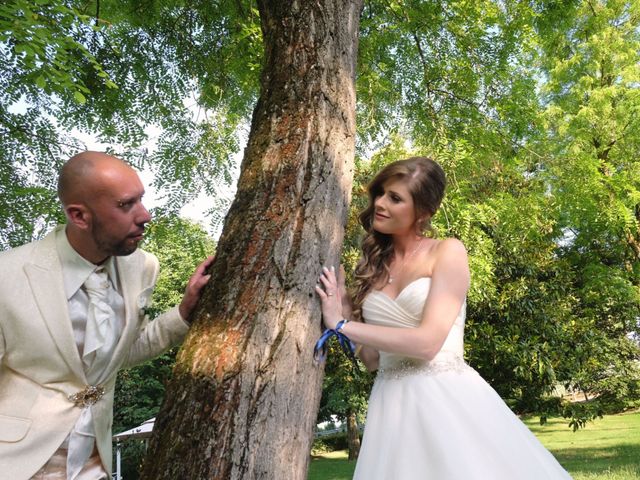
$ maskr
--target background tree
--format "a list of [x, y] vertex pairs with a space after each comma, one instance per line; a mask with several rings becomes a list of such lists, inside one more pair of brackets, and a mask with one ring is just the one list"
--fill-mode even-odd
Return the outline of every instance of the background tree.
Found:
[[639, 297], [640, 182], [638, 156], [640, 144], [639, 124], [640, 95], [638, 84], [640, 77], [640, 3], [611, 0], [596, 2], [573, 2], [570, 8], [559, 10], [552, 4], [544, 5], [549, 12], [539, 22], [544, 54], [541, 64], [548, 79], [544, 87], [544, 121], [549, 133], [544, 145], [548, 160], [544, 166], [544, 175], [556, 200], [563, 237], [557, 254], [572, 265], [571, 287], [577, 300], [575, 307], [575, 347], [571, 356], [574, 364], [568, 385], [600, 398], [594, 404], [600, 410], [613, 407], [618, 409], [630, 399], [637, 398], [640, 377], [637, 369], [638, 345], [629, 334], [638, 333]]
[[333, 422], [336, 417], [345, 427], [348, 455], [348, 460], [356, 460], [359, 454], [360, 446], [360, 431], [365, 419], [369, 393], [372, 385], [373, 375], [367, 371], [361, 363], [356, 365], [344, 355], [340, 348], [333, 344], [329, 348], [325, 368], [321, 400], [317, 418], [317, 423], [328, 422]]
[[[212, 222], [219, 223], [228, 206], [217, 194], [222, 186], [230, 183], [233, 169], [228, 159], [239, 150], [237, 127], [248, 119], [257, 94], [260, 36], [257, 12], [250, 1], [193, 2], [185, 3], [180, 0], [142, 3], [124, 0], [71, 0], [41, 1], [9, 0], [0, 4], [0, 175], [3, 198], [0, 204], [1, 245], [5, 248], [23, 243], [44, 233], [61, 219], [54, 198], [56, 172], [63, 161], [84, 147], [76, 133], [85, 133], [112, 147], [111, 151], [140, 168], [146, 168], [155, 174], [154, 186], [165, 193], [165, 207], [173, 213], [203, 191], [217, 198], [220, 203], [211, 205]], [[15, 209], [13, 199], [32, 205], [30, 209]]]

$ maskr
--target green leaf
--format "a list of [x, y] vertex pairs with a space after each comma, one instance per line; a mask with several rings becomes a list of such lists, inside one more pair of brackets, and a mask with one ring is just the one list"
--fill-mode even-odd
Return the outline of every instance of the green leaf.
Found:
[[74, 98], [76, 101], [77, 102], [81, 104], [85, 104], [86, 102], [86, 98], [80, 91], [76, 90], [74, 93]]

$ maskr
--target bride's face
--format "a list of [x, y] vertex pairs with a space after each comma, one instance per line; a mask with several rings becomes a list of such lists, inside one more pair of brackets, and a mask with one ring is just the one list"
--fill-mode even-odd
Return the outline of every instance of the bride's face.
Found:
[[373, 228], [377, 231], [385, 234], [398, 235], [415, 232], [415, 224], [416, 220], [414, 202], [411, 194], [405, 181], [392, 178], [383, 184], [383, 193], [374, 200], [374, 209]]

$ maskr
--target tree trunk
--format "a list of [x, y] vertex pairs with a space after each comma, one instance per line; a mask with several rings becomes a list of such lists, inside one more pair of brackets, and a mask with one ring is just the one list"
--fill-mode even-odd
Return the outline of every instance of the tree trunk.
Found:
[[323, 366], [314, 364], [311, 351], [321, 331], [319, 302], [314, 291], [322, 265], [336, 265], [343, 237], [353, 173], [355, 126], [355, 72], [357, 37], [362, 0], [296, 0], [259, 0], [265, 51], [260, 97], [253, 114], [251, 131], [241, 168], [237, 194], [226, 220], [210, 282], [193, 317], [194, 324], [179, 354], [173, 376], [156, 423], [142, 477], [147, 480], [176, 479], [305, 479], [320, 395]]
[[347, 432], [348, 454], [348, 460], [350, 461], [357, 460], [359, 455], [360, 447], [360, 438], [356, 416], [356, 412], [350, 411], [347, 417]]

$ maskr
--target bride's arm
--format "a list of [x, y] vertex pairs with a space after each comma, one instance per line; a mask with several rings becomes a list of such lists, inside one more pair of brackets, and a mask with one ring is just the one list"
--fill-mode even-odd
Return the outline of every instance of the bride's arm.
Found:
[[[466, 251], [462, 243], [455, 239], [446, 239], [438, 247], [432, 273], [429, 293], [424, 307], [422, 321], [417, 328], [400, 328], [386, 327], [357, 322], [349, 322], [343, 326], [341, 331], [357, 344], [362, 344], [373, 349], [430, 360], [439, 352], [462, 306], [469, 286], [469, 271]], [[316, 288], [321, 298], [324, 322], [328, 328], [334, 328], [342, 316], [342, 307], [337, 299], [324, 293], [337, 290], [336, 276], [332, 271], [324, 270], [322, 278], [325, 289]]]

